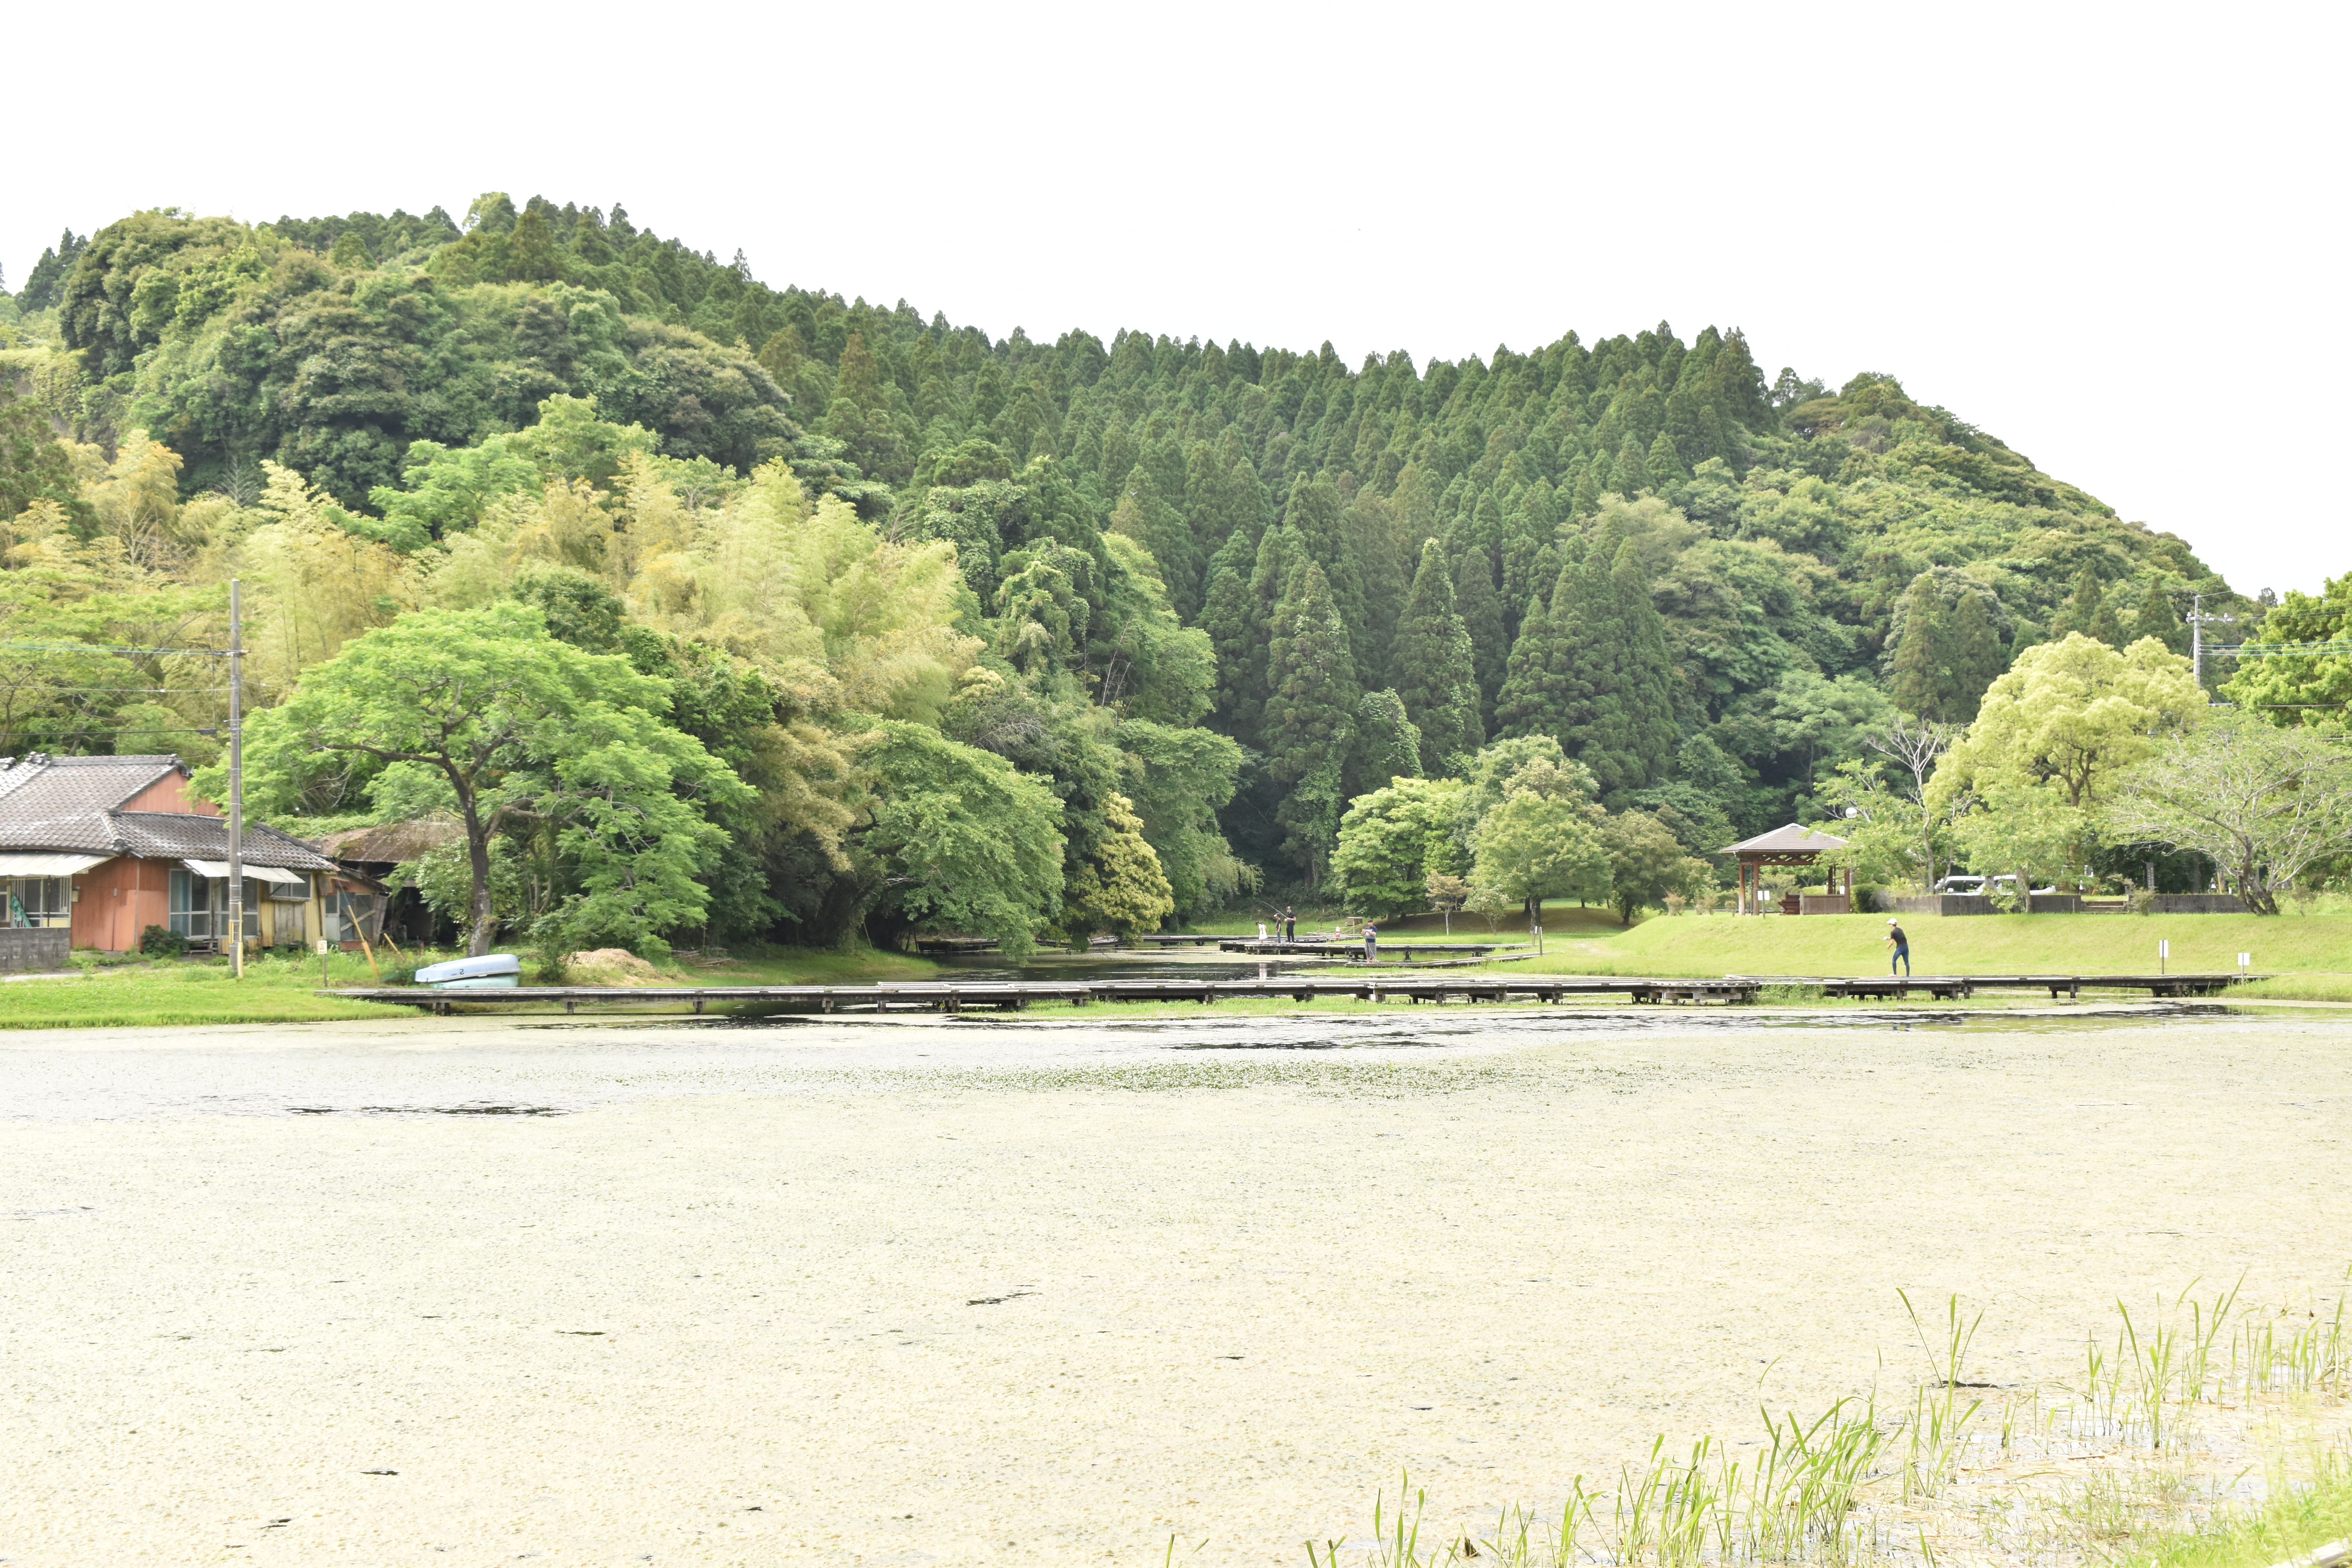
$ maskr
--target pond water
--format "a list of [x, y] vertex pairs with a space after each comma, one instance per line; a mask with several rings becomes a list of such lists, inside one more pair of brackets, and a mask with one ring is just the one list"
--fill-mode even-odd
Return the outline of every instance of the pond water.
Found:
[[1792, 1030], [1971, 1035], [2083, 1032], [2118, 1028], [2276, 1026], [2216, 1004], [2169, 1004], [2028, 1012], [1570, 1008], [1402, 1008], [1392, 1016], [1242, 1015], [1114, 1020], [921, 1015], [871, 1018], [463, 1018], [173, 1030], [96, 1030], [0, 1036], [0, 1120], [79, 1121], [204, 1115], [551, 1115], [648, 1099], [704, 1095], [792, 1094], [848, 1082], [888, 1087], [903, 1075], [1093, 1072], [1220, 1062], [1237, 1067], [1322, 1053], [1366, 1062], [1433, 1062], [1551, 1045], [1666, 1037], [1775, 1035]]

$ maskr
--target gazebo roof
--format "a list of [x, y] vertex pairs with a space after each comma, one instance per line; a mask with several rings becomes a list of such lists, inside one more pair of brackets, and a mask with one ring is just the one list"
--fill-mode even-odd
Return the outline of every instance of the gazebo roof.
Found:
[[1811, 828], [1791, 823], [1716, 851], [1720, 854], [1765, 855], [1786, 855], [1822, 852], [1843, 847], [1845, 840]]

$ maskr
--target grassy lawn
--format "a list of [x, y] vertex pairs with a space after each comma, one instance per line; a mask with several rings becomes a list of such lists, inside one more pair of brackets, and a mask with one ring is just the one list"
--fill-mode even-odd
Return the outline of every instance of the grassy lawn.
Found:
[[[319, 996], [322, 973], [320, 958], [270, 955], [251, 960], [242, 982], [232, 976], [226, 960], [205, 959], [92, 965], [82, 976], [0, 983], [0, 1029], [184, 1026], [409, 1017], [412, 1008]], [[772, 949], [712, 964], [684, 961], [666, 967], [657, 983], [697, 986], [856, 983], [928, 979], [938, 975], [940, 967], [927, 959], [871, 950], [824, 951]], [[325, 962], [328, 987], [357, 987], [400, 982], [415, 964], [453, 956], [446, 953], [408, 953], [405, 959], [380, 950], [373, 969], [360, 953], [335, 953]]]
[[[408, 1010], [319, 996], [320, 967], [316, 956], [299, 959], [268, 957], [250, 962], [244, 981], [236, 980], [225, 960], [171, 961], [93, 966], [86, 974], [72, 978], [25, 980], [0, 984], [0, 1028], [160, 1026], [232, 1023], [292, 1022], [403, 1016]], [[353, 955], [330, 959], [333, 984], [372, 984], [365, 962]]]
[[[2157, 971], [2158, 941], [2170, 942], [2170, 973], [2232, 973], [2240, 952], [2252, 952], [2255, 969], [2280, 977], [2246, 994], [2318, 999], [2352, 998], [2352, 915], [2315, 914], [2309, 916], [2046, 914], [1904, 918], [1915, 972], [1921, 973], [2138, 973]], [[1592, 911], [1547, 910], [1546, 955], [1511, 966], [1522, 972], [1677, 975], [1773, 974], [1856, 976], [1887, 972], [1885, 915], [1652, 917], [1628, 928], [1561, 919]]]

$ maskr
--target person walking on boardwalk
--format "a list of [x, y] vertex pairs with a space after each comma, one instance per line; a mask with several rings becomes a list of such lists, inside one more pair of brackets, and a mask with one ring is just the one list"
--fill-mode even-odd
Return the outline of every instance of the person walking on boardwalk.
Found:
[[1895, 966], [1899, 964], [1906, 978], [1909, 977], [1911, 973], [1910, 960], [1906, 935], [1895, 919], [1890, 917], [1888, 932], [1885, 940], [1892, 946], [1893, 951], [1890, 962], [1890, 974], [1894, 973]]
[[1368, 921], [1363, 928], [1364, 952], [1365, 962], [1369, 964], [1375, 963], [1377, 956], [1377, 926], [1372, 922]]

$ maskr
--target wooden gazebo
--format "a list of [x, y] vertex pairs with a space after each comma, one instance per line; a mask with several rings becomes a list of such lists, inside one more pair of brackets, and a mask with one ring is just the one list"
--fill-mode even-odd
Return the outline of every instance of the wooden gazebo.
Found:
[[[1718, 850], [1737, 857], [1739, 878], [1738, 912], [1744, 915], [1766, 912], [1761, 906], [1762, 872], [1766, 867], [1817, 867], [1823, 854], [1843, 847], [1843, 839], [1793, 823]], [[1851, 868], [1843, 870], [1843, 892], [1837, 891], [1839, 868], [1832, 866], [1823, 880], [1830, 890], [1823, 894], [1786, 895], [1779, 905], [1784, 913], [1846, 913], [1852, 910], [1853, 878]]]

